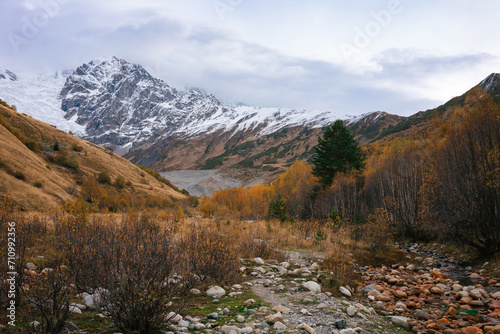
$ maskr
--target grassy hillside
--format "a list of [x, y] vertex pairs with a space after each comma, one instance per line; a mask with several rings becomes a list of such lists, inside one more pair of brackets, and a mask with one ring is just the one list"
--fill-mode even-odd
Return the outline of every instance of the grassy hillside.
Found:
[[109, 175], [110, 184], [105, 184], [109, 193], [122, 193], [139, 198], [155, 198], [169, 201], [187, 197], [138, 167], [108, 150], [86, 141], [82, 140], [26, 115], [18, 113], [2, 101], [0, 105], [0, 193], [9, 197], [26, 210], [41, 210], [57, 206], [63, 202], [74, 199], [80, 195], [82, 183], [92, 174], [97, 179], [100, 174], [105, 174]]

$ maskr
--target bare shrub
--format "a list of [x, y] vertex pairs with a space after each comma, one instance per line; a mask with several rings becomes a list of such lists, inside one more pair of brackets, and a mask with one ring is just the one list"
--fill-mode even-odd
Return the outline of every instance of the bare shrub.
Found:
[[[28, 251], [36, 244], [38, 239], [47, 235], [47, 222], [43, 219], [36, 217], [28, 219], [22, 214], [20, 208], [8, 198], [0, 196], [0, 229], [5, 232], [0, 234], [0, 254], [5, 260], [0, 262], [0, 307], [5, 309], [12, 298], [7, 298], [8, 293], [14, 292], [16, 306], [22, 304], [22, 289], [27, 280], [24, 271]], [[11, 285], [6, 279], [14, 280], [14, 291], [11, 290]], [[15, 256], [11, 258], [11, 248], [15, 249]], [[17, 272], [15, 276], [8, 274], [10, 272]]]
[[365, 229], [365, 240], [370, 246], [373, 251], [381, 251], [386, 249], [393, 235], [393, 226], [392, 217], [390, 213], [385, 209], [380, 208], [376, 209], [374, 213], [370, 215], [364, 227]]
[[360, 273], [358, 273], [350, 255], [352, 253], [356, 250], [354, 247], [350, 238], [350, 229], [345, 225], [340, 227], [336, 227], [334, 232], [330, 233], [329, 243], [330, 247], [329, 254], [322, 265], [324, 270], [330, 272], [332, 276], [326, 285], [330, 287], [332, 291], [338, 293], [340, 286], [346, 286], [355, 287], [361, 279]]
[[354, 265], [351, 261], [346, 254], [338, 253], [331, 253], [325, 260], [322, 265], [324, 270], [330, 272], [332, 276], [330, 280], [327, 284], [332, 290], [332, 291], [337, 292], [339, 287], [347, 285], [351, 287], [355, 287], [361, 280], [361, 275], [357, 273], [356, 269]]
[[[31, 283], [29, 289], [23, 288], [23, 293], [29, 303], [27, 312], [25, 329], [30, 333], [57, 334], [63, 331], [66, 321], [70, 315], [69, 304], [70, 300], [69, 291], [70, 291], [68, 277], [59, 270], [54, 270], [45, 277], [40, 277]], [[30, 325], [31, 322], [37, 320], [39, 324], [36, 329]]]
[[82, 290], [90, 292], [100, 291], [98, 306], [110, 315], [117, 327], [127, 333], [150, 333], [159, 330], [167, 313], [175, 306], [170, 303], [174, 297], [190, 287], [187, 281], [175, 273], [178, 262], [178, 249], [168, 228], [161, 226], [157, 217], [144, 214], [127, 215], [121, 225], [97, 220], [66, 221], [61, 225], [63, 241], [66, 241], [65, 254], [74, 277], [76, 286]]
[[244, 239], [240, 241], [238, 249], [240, 256], [244, 258], [250, 258], [259, 257], [265, 259], [274, 259], [280, 262], [286, 261], [286, 257], [284, 253], [279, 251], [272, 247], [268, 241], [260, 239], [250, 237]]
[[184, 253], [184, 260], [186, 268], [189, 272], [196, 276], [197, 279], [203, 282], [208, 282], [227, 283], [235, 281], [238, 276], [238, 261], [236, 253], [236, 249], [231, 238], [226, 235], [222, 235], [216, 232], [200, 226], [192, 226], [182, 241], [182, 249]]
[[89, 175], [84, 181], [82, 184], [81, 189], [81, 194], [85, 200], [89, 202], [94, 203], [98, 202], [101, 198], [107, 195], [107, 194], [105, 190], [97, 181], [93, 175]]

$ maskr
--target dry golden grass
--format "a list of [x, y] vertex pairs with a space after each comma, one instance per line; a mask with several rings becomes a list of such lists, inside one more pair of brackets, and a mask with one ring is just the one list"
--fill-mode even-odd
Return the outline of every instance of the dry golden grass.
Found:
[[[109, 151], [90, 142], [85, 141], [59, 130], [54, 127], [0, 105], [0, 119], [5, 126], [0, 126], [0, 193], [11, 198], [26, 210], [45, 210], [56, 207], [65, 201], [72, 200], [80, 191], [80, 185], [89, 174], [97, 175], [102, 172], [107, 172], [113, 181], [120, 175], [130, 182], [128, 187], [123, 190], [135, 196], [144, 198], [151, 197], [181, 199], [187, 197], [165, 185], [127, 160]], [[79, 169], [65, 167], [57, 163], [57, 155], [64, 155], [79, 163]], [[23, 140], [36, 142], [40, 148], [38, 152], [31, 151], [22, 141]], [[59, 143], [59, 151], [53, 152], [54, 143]], [[11, 131], [19, 134], [17, 138]]]

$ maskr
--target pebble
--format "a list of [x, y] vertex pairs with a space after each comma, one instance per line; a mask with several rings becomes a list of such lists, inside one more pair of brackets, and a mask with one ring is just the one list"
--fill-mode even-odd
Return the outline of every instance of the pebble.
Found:
[[339, 334], [352, 334], [356, 333], [354, 329], [350, 328], [346, 328], [348, 329], [344, 329], [339, 332]]
[[401, 326], [405, 328], [407, 328], [409, 327], [408, 322], [408, 318], [399, 316], [392, 316], [391, 319], [394, 323]]
[[344, 319], [340, 319], [335, 322], [335, 327], [338, 329], [343, 329], [347, 327], [347, 321]]
[[310, 334], [314, 334], [316, 333], [314, 329], [307, 324], [303, 323], [298, 326], [297, 325], [297, 329], [302, 329], [309, 333]]
[[314, 293], [321, 293], [321, 286], [317, 283], [313, 281], [309, 281], [302, 284], [302, 286], [306, 289]]
[[279, 321], [278, 321], [274, 323], [273, 328], [276, 330], [287, 330], [287, 326], [281, 322]]
[[352, 297], [352, 295], [350, 291], [346, 288], [342, 286], [340, 288], [340, 292], [344, 295], [348, 297]]
[[292, 310], [289, 308], [284, 306], [278, 305], [280, 306], [276, 306], [272, 308], [273, 311], [278, 312], [282, 314], [287, 314]]
[[282, 314], [278, 312], [278, 313], [271, 315], [266, 319], [267, 323], [272, 324], [276, 323], [277, 321], [284, 322], [284, 320]]
[[186, 329], [189, 325], [189, 322], [185, 320], [180, 320], [182, 321], [179, 321], [177, 325], [180, 327], [185, 327]]
[[222, 325], [221, 331], [225, 334], [230, 334], [232, 330], [233, 331], [236, 333], [240, 330], [239, 329], [237, 326], [232, 326], [224, 325], [223, 327]]
[[254, 329], [251, 327], [245, 327], [241, 329], [238, 332], [238, 334], [250, 334], [254, 332]]
[[255, 304], [255, 300], [253, 299], [250, 299], [246, 300], [243, 304], [244, 307], [253, 306]]
[[414, 315], [415, 318], [421, 320], [428, 320], [429, 318], [429, 317], [427, 313], [427, 312], [421, 310], [417, 310]]
[[217, 320], [219, 316], [219, 314], [215, 312], [214, 312], [212, 313], [211, 313], [207, 315], [207, 319], [212, 319]]
[[25, 266], [28, 270], [35, 271], [37, 268], [38, 267], [34, 264], [30, 262], [28, 264], [27, 262]]
[[82, 310], [79, 307], [75, 306], [69, 306], [69, 312], [76, 314], [82, 314]]
[[352, 317], [355, 315], [356, 315], [357, 310], [356, 309], [354, 306], [349, 306], [347, 310], [347, 314]]

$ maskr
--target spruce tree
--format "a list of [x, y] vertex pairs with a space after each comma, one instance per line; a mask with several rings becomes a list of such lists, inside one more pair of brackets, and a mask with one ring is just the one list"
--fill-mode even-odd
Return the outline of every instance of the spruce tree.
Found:
[[351, 170], [359, 170], [365, 167], [363, 155], [360, 148], [354, 138], [353, 134], [349, 132], [342, 120], [337, 120], [331, 125], [327, 127], [323, 133], [323, 138], [318, 137], [318, 145], [315, 147], [316, 155], [313, 161], [313, 174], [319, 177], [322, 185], [325, 188], [329, 187], [338, 173], [345, 173]]

